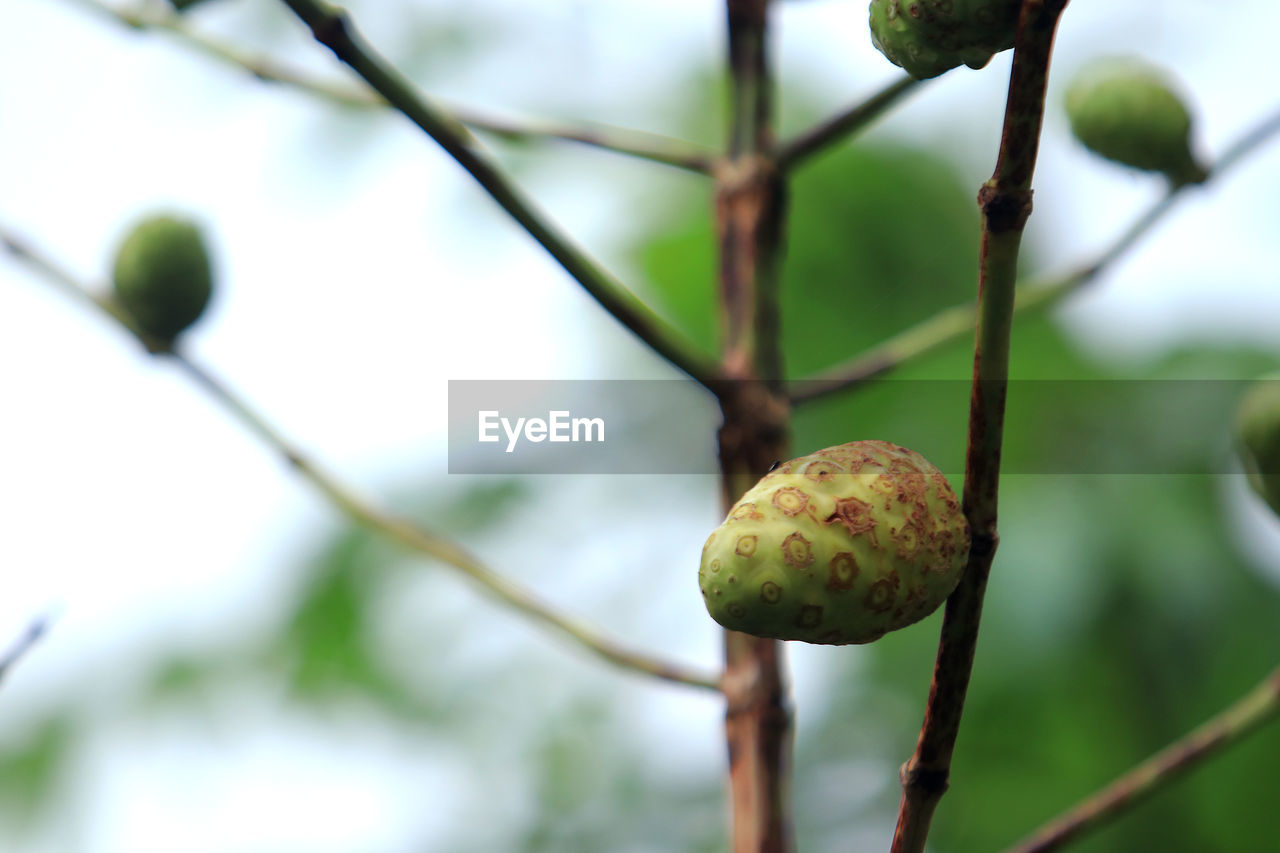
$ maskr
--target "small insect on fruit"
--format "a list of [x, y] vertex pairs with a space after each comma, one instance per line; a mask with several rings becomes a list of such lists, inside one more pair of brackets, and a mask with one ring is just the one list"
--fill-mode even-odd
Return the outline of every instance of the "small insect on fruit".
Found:
[[919, 454], [887, 441], [865, 440], [832, 447], [781, 464], [765, 476], [734, 505], [723, 524], [710, 535], [703, 550], [698, 580], [709, 614], [724, 627], [762, 637], [826, 644], [862, 644], [928, 616], [947, 598], [959, 581], [969, 552], [970, 532], [956, 495], [942, 473]]

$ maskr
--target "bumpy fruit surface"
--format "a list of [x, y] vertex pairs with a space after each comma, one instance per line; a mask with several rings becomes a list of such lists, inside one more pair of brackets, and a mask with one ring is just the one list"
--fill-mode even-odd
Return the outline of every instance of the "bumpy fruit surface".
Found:
[[1280, 373], [1258, 381], [1246, 392], [1237, 410], [1235, 428], [1238, 448], [1252, 488], [1280, 515]]
[[865, 643], [928, 616], [948, 597], [960, 579], [969, 549], [969, 531], [955, 494], [942, 474], [919, 454], [888, 442], [868, 440], [836, 446], [781, 464], [744, 495], [703, 547], [698, 583], [711, 616], [726, 628], [763, 637], [827, 644]]
[[1140, 60], [1129, 58], [1110, 58], [1095, 61], [1076, 76], [1067, 90], [1066, 107], [1073, 134], [1088, 148], [1101, 156], [1134, 168], [1162, 172], [1176, 185], [1202, 182], [1208, 173], [1196, 162], [1190, 146], [1192, 119], [1183, 102], [1160, 70]]
[[211, 297], [213, 280], [210, 259], [199, 230], [193, 223], [172, 216], [162, 215], [143, 220], [132, 229], [117, 251], [113, 277], [116, 299], [143, 332], [162, 342], [170, 342], [199, 318]]
[[891, 61], [919, 80], [934, 77], [962, 64], [976, 69], [985, 66], [994, 54], [1013, 47], [1021, 0], [871, 0], [869, 11], [873, 44]]

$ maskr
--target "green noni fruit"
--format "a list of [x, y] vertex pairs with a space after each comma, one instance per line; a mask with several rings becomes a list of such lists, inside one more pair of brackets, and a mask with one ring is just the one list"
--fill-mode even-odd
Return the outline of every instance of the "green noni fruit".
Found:
[[917, 453], [885, 441], [867, 440], [831, 447], [780, 465], [744, 494], [704, 545], [699, 573], [701, 591], [710, 615], [725, 628], [764, 637], [827, 644], [866, 643], [930, 615], [959, 583], [970, 545], [969, 529], [954, 492], [941, 472]]
[[1208, 173], [1197, 162], [1191, 149], [1192, 116], [1161, 70], [1135, 58], [1105, 58], [1093, 62], [1078, 73], [1066, 91], [1066, 108], [1073, 134], [1090, 150], [1108, 159], [1134, 168], [1164, 173], [1175, 185], [1203, 182]]
[[169, 215], [156, 215], [143, 220], [134, 226], [120, 246], [115, 257], [113, 280], [116, 300], [143, 332], [163, 343], [169, 343], [197, 320], [206, 307], [212, 293], [213, 277], [210, 259], [199, 229], [191, 222]]
[[1235, 423], [1237, 446], [1251, 486], [1276, 513], [1280, 515], [1280, 373], [1258, 381], [1246, 392], [1237, 409]]
[[1013, 48], [1021, 0], [872, 0], [869, 9], [870, 25], [873, 44], [891, 61], [919, 80], [934, 77], [962, 64], [976, 69], [985, 66], [995, 53]]

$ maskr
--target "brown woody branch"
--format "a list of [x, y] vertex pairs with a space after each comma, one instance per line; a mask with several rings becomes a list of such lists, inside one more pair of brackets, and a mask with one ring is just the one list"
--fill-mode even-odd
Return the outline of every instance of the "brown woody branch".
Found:
[[964, 576], [947, 602], [933, 678], [921, 732], [913, 756], [902, 766], [901, 777], [903, 791], [892, 853], [922, 853], [933, 814], [949, 782], [949, 771], [975, 654], [983, 597], [997, 542], [997, 500], [1017, 260], [1024, 226], [1031, 211], [1031, 184], [1038, 148], [1049, 64], [1056, 25], [1067, 0], [1024, 0], [1020, 13], [1000, 150], [993, 176], [980, 190], [978, 199], [982, 217], [978, 310], [963, 506], [973, 539]]
[[[722, 328], [722, 373], [731, 380], [718, 393], [724, 421], [718, 437], [725, 511], [778, 459], [787, 458], [789, 409], [781, 390], [782, 365], [778, 329], [778, 273], [785, 202], [784, 186], [774, 159], [772, 79], [768, 53], [769, 0], [728, 0], [726, 5], [729, 49], [730, 127], [728, 152], [716, 174], [716, 219]], [[792, 722], [781, 643], [726, 630], [724, 640], [726, 667], [722, 685], [726, 698], [726, 735], [730, 767], [732, 849], [737, 853], [786, 853], [794, 849], [789, 797], [792, 743]]]

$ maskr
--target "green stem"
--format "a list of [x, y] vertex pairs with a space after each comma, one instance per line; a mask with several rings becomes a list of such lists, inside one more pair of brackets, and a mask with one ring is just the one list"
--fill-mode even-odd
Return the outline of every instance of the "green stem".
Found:
[[[358, 109], [380, 109], [388, 106], [387, 101], [372, 90], [330, 83], [289, 67], [267, 56], [254, 53], [203, 34], [191, 28], [183, 16], [149, 7], [132, 9], [120, 8], [98, 0], [70, 0], [134, 29], [169, 33], [213, 59], [245, 71], [262, 81], [284, 85], [340, 107]], [[459, 123], [510, 141], [525, 141], [551, 138], [574, 142], [703, 174], [710, 174], [714, 155], [710, 150], [693, 143], [638, 131], [595, 124], [573, 124], [542, 120], [516, 120], [486, 115], [460, 106], [450, 105], [441, 109]]]
[[998, 489], [1018, 253], [1024, 228], [1031, 211], [1031, 183], [1038, 150], [1050, 58], [1056, 25], [1068, 0], [1022, 0], [1001, 143], [995, 171], [978, 195], [982, 219], [977, 322], [963, 504], [973, 543], [960, 584], [947, 601], [932, 683], [916, 750], [901, 770], [902, 795], [891, 853], [923, 853], [933, 815], [949, 783], [949, 771], [975, 655], [984, 593], [998, 540], [997, 523]]
[[552, 627], [598, 657], [618, 667], [676, 683], [719, 691], [721, 678], [630, 650], [585, 623], [563, 614], [513, 582], [492, 571], [458, 545], [419, 526], [412, 521], [380, 510], [309, 460], [260, 414], [211, 374], [174, 349], [157, 349], [109, 299], [96, 295], [71, 274], [0, 225], [0, 244], [60, 289], [99, 308], [129, 331], [149, 350], [169, 356], [194, 381], [266, 445], [275, 451], [349, 519], [414, 551], [436, 559], [462, 573], [500, 601], [537, 622]]
[[784, 172], [792, 171], [830, 146], [843, 140], [868, 126], [908, 94], [916, 90], [923, 81], [904, 76], [867, 99], [780, 144], [777, 157], [779, 169]]
[[1277, 669], [1247, 695], [1181, 739], [1171, 744], [1009, 849], [1006, 853], [1047, 853], [1058, 849], [1137, 805], [1154, 793], [1238, 742], [1280, 714], [1280, 669]]
[[[849, 360], [808, 378], [793, 383], [790, 394], [792, 405], [799, 405], [859, 386], [907, 363], [965, 338], [974, 332], [975, 308], [972, 304], [949, 308]], [[1098, 278], [1116, 263], [1159, 223], [1192, 188], [1204, 184], [1172, 186], [1090, 263], [1052, 279], [1026, 282], [1016, 289], [1014, 311], [1017, 317], [1050, 307]], [[1205, 183], [1220, 180], [1247, 156], [1280, 133], [1280, 114], [1278, 110], [1240, 136], [1215, 162]]]

